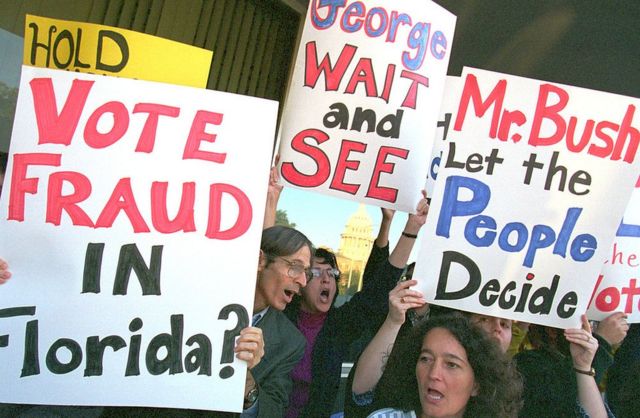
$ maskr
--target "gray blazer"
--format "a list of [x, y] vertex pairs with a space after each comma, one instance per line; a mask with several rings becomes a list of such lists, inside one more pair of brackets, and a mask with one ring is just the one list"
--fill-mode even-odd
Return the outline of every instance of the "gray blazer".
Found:
[[259, 385], [259, 394], [258, 398], [259, 406], [258, 418], [266, 418], [283, 417], [287, 406], [292, 385], [290, 374], [295, 365], [300, 361], [303, 355], [306, 342], [305, 338], [283, 313], [270, 307], [256, 326], [262, 329], [265, 346], [265, 353], [260, 363], [251, 370], [252, 375]]

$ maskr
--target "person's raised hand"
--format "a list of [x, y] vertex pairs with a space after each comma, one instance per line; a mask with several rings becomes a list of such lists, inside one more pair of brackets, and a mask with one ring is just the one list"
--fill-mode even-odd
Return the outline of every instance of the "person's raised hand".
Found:
[[615, 345], [621, 343], [626, 336], [629, 329], [629, 325], [627, 322], [627, 315], [623, 312], [616, 312], [599, 322], [594, 332], [598, 335], [603, 338], [611, 345]]
[[405, 281], [400, 281], [389, 293], [389, 310], [387, 318], [394, 323], [400, 325], [404, 323], [406, 319], [406, 313], [408, 309], [419, 308], [427, 304], [421, 292], [410, 289], [411, 286], [415, 286], [418, 282], [415, 280], [407, 280]]
[[429, 210], [429, 204], [427, 198], [426, 191], [422, 190], [423, 197], [418, 203], [415, 213], [409, 214], [406, 227], [405, 228], [405, 232], [412, 233], [417, 233], [424, 224], [425, 224]]
[[395, 210], [394, 209], [386, 208], [382, 208], [381, 206], [382, 217], [385, 221], [389, 222], [393, 219], [395, 212]]
[[564, 332], [565, 337], [570, 344], [570, 351], [572, 358], [574, 368], [584, 371], [587, 371], [591, 369], [592, 362], [598, 348], [598, 342], [591, 332], [591, 326], [585, 314], [581, 315], [582, 327], [573, 329], [566, 329]]
[[237, 358], [247, 362], [247, 368], [251, 369], [259, 363], [264, 355], [264, 341], [262, 331], [262, 329], [255, 327], [247, 327], [241, 330], [240, 335], [237, 339], [234, 350]]

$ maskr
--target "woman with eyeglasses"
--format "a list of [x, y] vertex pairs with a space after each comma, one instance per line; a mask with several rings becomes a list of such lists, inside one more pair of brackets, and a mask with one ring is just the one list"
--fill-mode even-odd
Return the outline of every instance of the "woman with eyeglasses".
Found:
[[428, 210], [428, 204], [425, 198], [419, 204], [416, 213], [409, 215], [404, 233], [392, 254], [382, 262], [378, 263], [364, 283], [363, 289], [340, 307], [334, 307], [340, 275], [335, 255], [329, 250], [320, 248], [315, 251], [311, 264], [311, 277], [307, 284], [286, 308], [285, 313], [305, 337], [307, 343], [303, 358], [292, 371], [293, 387], [285, 417], [328, 417], [332, 413], [337, 392], [339, 387], [342, 363], [351, 346], [366, 330], [377, 326], [375, 318], [383, 319], [386, 314], [388, 293], [392, 289], [402, 273], [418, 232], [425, 221]]

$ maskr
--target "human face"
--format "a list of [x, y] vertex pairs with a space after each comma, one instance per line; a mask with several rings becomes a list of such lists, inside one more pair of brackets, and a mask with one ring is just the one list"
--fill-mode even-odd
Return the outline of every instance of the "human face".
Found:
[[302, 298], [301, 309], [309, 313], [320, 313], [328, 312], [333, 302], [337, 289], [336, 279], [329, 273], [334, 269], [331, 265], [327, 263], [321, 258], [314, 257], [312, 267], [312, 269], [317, 269], [320, 273], [319, 277], [314, 277], [308, 282], [306, 287], [302, 291]]
[[[257, 312], [269, 306], [281, 311], [290, 303], [295, 293], [299, 294], [301, 289], [306, 285], [307, 280], [304, 271], [310, 267], [310, 261], [311, 255], [310, 250], [307, 246], [303, 246], [293, 254], [289, 256], [276, 257], [273, 261], [267, 264], [267, 259], [265, 254], [261, 252], [258, 272], [258, 276], [254, 306], [254, 312]], [[291, 277], [289, 272], [292, 266], [297, 267], [301, 272], [294, 277]]]
[[473, 369], [468, 361], [466, 351], [454, 336], [447, 330], [443, 328], [434, 328], [425, 335], [416, 367], [416, 374], [422, 410], [421, 418], [458, 418], [463, 416], [470, 397], [477, 395], [478, 390], [475, 381]]
[[478, 314], [472, 314], [470, 319], [472, 323], [478, 326], [482, 329], [492, 338], [497, 341], [502, 351], [506, 352], [510, 345], [512, 336], [512, 320], [501, 318]]

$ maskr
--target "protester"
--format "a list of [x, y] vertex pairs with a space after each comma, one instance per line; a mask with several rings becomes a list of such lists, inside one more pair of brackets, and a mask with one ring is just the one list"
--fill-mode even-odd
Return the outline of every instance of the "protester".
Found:
[[290, 406], [285, 416], [289, 418], [298, 417], [326, 417], [331, 414], [340, 383], [342, 363], [352, 343], [360, 337], [362, 333], [376, 323], [375, 318], [383, 318], [387, 310], [387, 300], [388, 294], [402, 273], [414, 244], [416, 235], [425, 221], [428, 211], [427, 199], [422, 199], [418, 205], [416, 214], [409, 214], [404, 230], [405, 235], [401, 236], [396, 247], [389, 257], [367, 272], [371, 275], [365, 278], [362, 290], [354, 295], [349, 301], [338, 308], [334, 307], [340, 275], [335, 255], [331, 251], [324, 249], [316, 250], [312, 263], [313, 277], [292, 304], [284, 311], [290, 319], [306, 337], [307, 343], [303, 360], [293, 369], [294, 388], [290, 398]]
[[592, 336], [590, 324], [585, 315], [582, 315], [582, 328], [562, 330], [533, 324], [529, 326], [529, 337], [534, 349], [521, 352], [514, 357], [515, 364], [523, 377], [524, 387], [524, 404], [520, 416], [524, 418], [537, 417], [562, 418], [566, 417], [601, 418], [613, 416], [602, 399], [595, 378], [595, 370], [591, 367], [598, 347], [597, 339]]
[[606, 397], [613, 412], [617, 418], [637, 418], [640, 412], [640, 324], [636, 323], [631, 326], [626, 337], [615, 354], [614, 361], [608, 372], [607, 382]]
[[490, 338], [462, 315], [456, 313], [431, 318], [414, 327], [408, 335], [396, 344], [385, 365], [385, 375], [389, 378], [380, 382], [374, 395], [389, 407], [372, 413], [370, 417], [378, 418], [389, 417], [492, 417], [499, 418], [516, 416], [520, 405], [521, 381], [509, 359]]
[[[409, 288], [417, 284], [416, 280], [408, 280], [399, 283], [389, 294], [389, 311], [386, 319], [375, 336], [363, 352], [357, 362], [347, 383], [348, 389], [345, 413], [346, 417], [363, 417], [381, 405], [379, 400], [374, 395], [374, 391], [383, 377], [384, 364], [389, 353], [392, 349], [396, 340], [411, 332], [411, 328], [419, 323], [419, 321], [405, 321], [413, 311], [422, 312], [426, 304], [422, 294]], [[483, 331], [496, 342], [502, 352], [506, 352], [510, 342], [511, 334], [511, 320], [472, 313], [459, 312], [468, 317], [469, 321]], [[442, 315], [456, 311], [433, 305], [434, 315]]]
[[[298, 363], [304, 351], [305, 341], [302, 335], [281, 312], [292, 299], [305, 286], [310, 275], [310, 262], [313, 246], [306, 236], [295, 229], [281, 226], [274, 226], [263, 231], [257, 276], [254, 306], [253, 327], [244, 328], [236, 343], [237, 358], [249, 361], [245, 389], [245, 399], [243, 417], [257, 416], [267, 418], [283, 416], [287, 403], [292, 384], [289, 375], [294, 365]], [[138, 408], [105, 408], [104, 417], [114, 417], [125, 416], [129, 417], [157, 415], [165, 417], [178, 416], [209, 416], [213, 414], [208, 411]], [[8, 265], [1, 260], [0, 265], [0, 277], [7, 277]]]
[[609, 367], [613, 364], [615, 348], [624, 341], [630, 326], [627, 321], [627, 315], [623, 312], [615, 312], [604, 319], [596, 323], [593, 334], [598, 340], [598, 348], [593, 363], [593, 367], [596, 372], [596, 382], [600, 385], [604, 383]]

